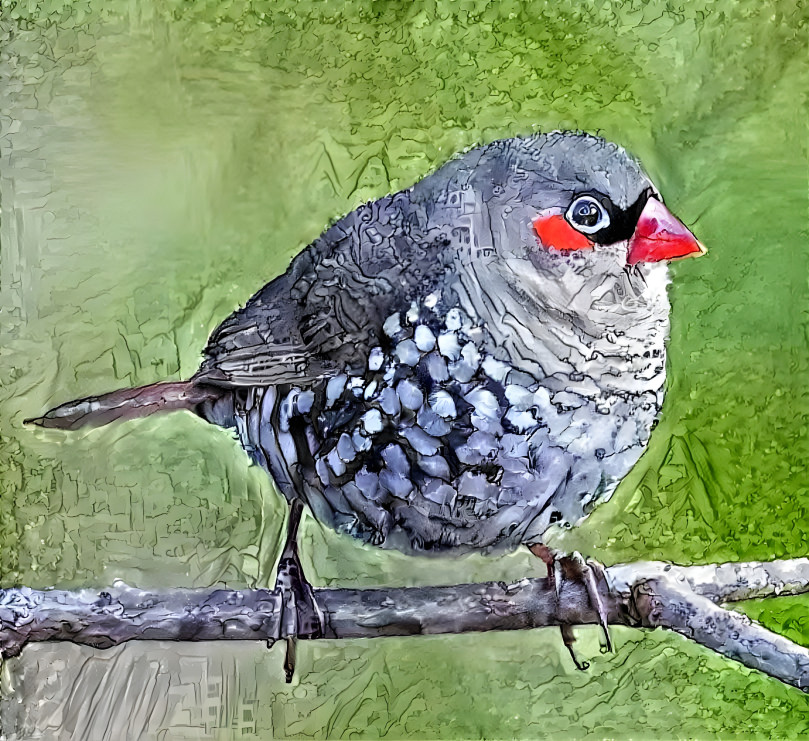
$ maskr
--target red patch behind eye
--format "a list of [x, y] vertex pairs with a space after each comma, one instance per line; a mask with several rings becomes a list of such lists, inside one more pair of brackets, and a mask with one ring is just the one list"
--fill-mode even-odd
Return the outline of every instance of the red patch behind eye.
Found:
[[540, 216], [535, 219], [533, 223], [534, 230], [544, 246], [552, 249], [568, 251], [572, 250], [593, 249], [593, 243], [583, 234], [574, 229], [560, 213], [551, 215]]

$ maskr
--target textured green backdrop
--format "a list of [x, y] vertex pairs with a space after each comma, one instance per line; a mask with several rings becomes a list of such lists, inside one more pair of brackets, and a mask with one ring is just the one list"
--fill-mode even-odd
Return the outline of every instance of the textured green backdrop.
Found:
[[[74, 396], [193, 373], [208, 333], [334, 219], [367, 200], [407, 186], [465, 147], [533, 130], [572, 128], [603, 133], [640, 157], [672, 208], [709, 248], [709, 256], [673, 267], [669, 401], [646, 455], [609, 504], [558, 543], [612, 562], [652, 558], [692, 563], [807, 555], [809, 535], [809, 390], [808, 109], [807, 6], [802, 2], [411, 2], [315, 3], [248, 0], [45, 0], [0, 0], [2, 260], [0, 282], [0, 575], [5, 585], [102, 587], [117, 579], [141, 586], [270, 585], [283, 508], [271, 486], [228, 434], [182, 413], [71, 435], [22, 428], [21, 419]], [[794, 737], [809, 730], [808, 698], [672, 635], [615, 629], [616, 654], [600, 655], [595, 630], [580, 629], [579, 653], [593, 661], [588, 673], [575, 672], [555, 631], [303, 644], [296, 684], [283, 684], [280, 652], [257, 645], [134, 644], [103, 652], [65, 644], [33, 645], [4, 667], [3, 729], [22, 738], [234, 738], [278, 736], [500, 738]], [[309, 521], [302, 540], [315, 584], [390, 585], [518, 578], [542, 571], [524, 552], [497, 559], [426, 560], [366, 549]], [[808, 600], [783, 598], [746, 606], [747, 612], [798, 641], [809, 642]]]

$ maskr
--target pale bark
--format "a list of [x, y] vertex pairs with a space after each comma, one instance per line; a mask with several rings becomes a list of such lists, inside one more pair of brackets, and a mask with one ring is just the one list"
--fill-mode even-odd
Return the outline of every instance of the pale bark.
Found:
[[[718, 606], [724, 602], [809, 592], [809, 558], [784, 561], [681, 567], [652, 561], [608, 568], [597, 586], [610, 624], [673, 630], [715, 651], [805, 691], [809, 689], [809, 650], [757, 625], [743, 615]], [[36, 591], [25, 587], [0, 590], [0, 651], [4, 657], [17, 655], [28, 641], [64, 640], [104, 648], [131, 640], [278, 640], [282, 613], [280, 594], [265, 589], [227, 589], [146, 591], [118, 584], [108, 591]], [[381, 589], [315, 589], [315, 600], [324, 617], [324, 638], [335, 639], [522, 629], [553, 625], [585, 625], [599, 622], [582, 581], [566, 580], [555, 589], [548, 579], [526, 579], [514, 584], [488, 583], [449, 586]]]

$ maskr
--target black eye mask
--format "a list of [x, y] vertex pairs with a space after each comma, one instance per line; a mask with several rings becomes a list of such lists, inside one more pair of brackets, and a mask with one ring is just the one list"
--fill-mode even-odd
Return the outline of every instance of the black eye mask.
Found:
[[587, 191], [575, 194], [572, 202], [583, 196], [589, 196], [599, 202], [608, 213], [610, 221], [609, 225], [594, 233], [585, 235], [593, 242], [606, 245], [612, 244], [629, 239], [633, 235], [639, 218], [649, 198], [655, 194], [651, 188], [647, 188], [632, 205], [625, 209], [620, 209], [613, 204], [608, 197], [596, 191]]

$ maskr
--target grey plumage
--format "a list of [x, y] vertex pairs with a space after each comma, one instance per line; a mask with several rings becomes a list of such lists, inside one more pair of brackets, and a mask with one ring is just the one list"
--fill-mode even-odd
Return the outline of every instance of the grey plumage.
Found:
[[[213, 335], [198, 379], [234, 388], [235, 415], [247, 414], [238, 400], [241, 386], [276, 385], [280, 398], [297, 388], [328, 389], [289, 434], [296, 451], [294, 462], [282, 453], [278, 438], [245, 441], [262, 448], [276, 479], [292, 481], [286, 496], [304, 496], [320, 519], [358, 537], [406, 550], [433, 551], [505, 547], [540, 538], [552, 521], [572, 525], [610, 494], [641, 453], [662, 403], [668, 310], [665, 264], [640, 265], [628, 272], [619, 248], [606, 245], [587, 254], [550, 252], [539, 247], [530, 223], [542, 209], [566, 206], [577, 190], [599, 190], [620, 208], [627, 208], [653, 186], [622, 149], [591, 136], [555, 134], [498, 142], [460, 157], [408, 190], [363, 206], [340, 220], [294, 260], [287, 273], [270, 283]], [[368, 437], [368, 450], [338, 456], [337, 469], [329, 464], [329, 486], [339, 489], [348, 485], [391, 516], [369, 519], [366, 512], [332, 505], [322, 492], [319, 460], [335, 461], [331, 449], [359, 429]], [[280, 384], [276, 362], [272, 378], [235, 362], [251, 346], [264, 357], [276, 346], [290, 373]], [[373, 385], [373, 394], [358, 399], [327, 377], [337, 372]]]
[[[303, 498], [321, 521], [375, 544], [409, 551], [432, 552], [516, 547], [520, 542], [538, 542], [551, 524], [573, 525], [609, 496], [642, 453], [662, 403], [669, 307], [666, 296], [667, 272], [664, 260], [628, 264], [628, 242], [646, 200], [660, 198], [638, 165], [621, 148], [590, 135], [556, 133], [499, 141], [456, 158], [409, 189], [364, 205], [337, 221], [293, 260], [288, 270], [268, 284], [212, 334], [191, 388], [207, 390], [188, 405], [213, 423], [235, 427], [246, 450], [269, 471], [287, 498]], [[533, 226], [538, 214], [565, 211], [581, 192], [593, 193], [612, 209], [614, 221], [588, 249], [561, 250], [539, 242]]]

